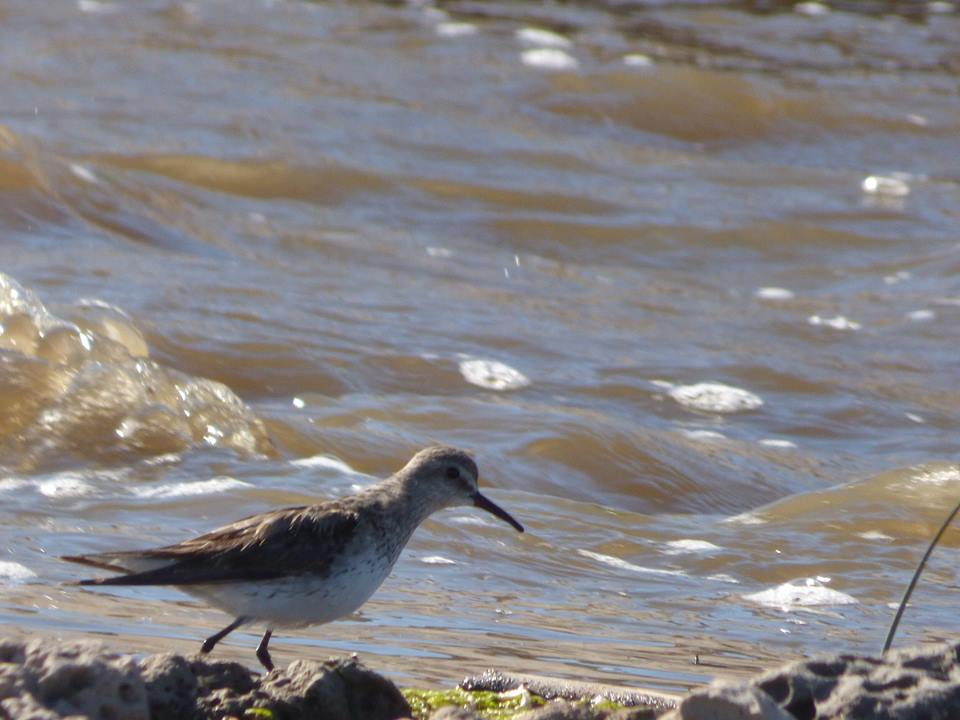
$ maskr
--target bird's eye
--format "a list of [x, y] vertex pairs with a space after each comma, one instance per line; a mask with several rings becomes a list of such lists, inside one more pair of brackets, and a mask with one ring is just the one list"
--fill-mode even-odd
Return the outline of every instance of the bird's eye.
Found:
[[452, 467], [448, 467], [445, 474], [448, 479], [459, 479], [460, 475], [459, 469], [451, 466]]

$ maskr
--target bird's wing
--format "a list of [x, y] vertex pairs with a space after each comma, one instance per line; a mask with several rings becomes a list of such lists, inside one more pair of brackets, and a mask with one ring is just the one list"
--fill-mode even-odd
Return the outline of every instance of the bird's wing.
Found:
[[[323, 573], [352, 538], [359, 518], [357, 513], [334, 503], [289, 508], [252, 516], [178, 544], [147, 550], [64, 557], [68, 561], [129, 573], [118, 577], [79, 581], [81, 585], [186, 585], [270, 579], [303, 572]], [[128, 572], [144, 565], [154, 565], [150, 569]]]

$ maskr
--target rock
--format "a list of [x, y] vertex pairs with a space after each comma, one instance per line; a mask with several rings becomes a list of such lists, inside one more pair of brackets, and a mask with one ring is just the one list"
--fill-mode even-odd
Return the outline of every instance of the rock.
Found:
[[[66, 715], [97, 720], [197, 720], [257, 717], [256, 709], [268, 710], [274, 720], [395, 720], [411, 716], [409, 705], [394, 685], [352, 658], [319, 662], [301, 661], [261, 677], [241, 664], [191, 659], [171, 654], [147, 657], [138, 664], [130, 657], [103, 651], [97, 644], [40, 640], [26, 642], [0, 640], [0, 720], [58, 720]], [[882, 658], [845, 655], [826, 656], [788, 665], [743, 682], [718, 681], [685, 697], [679, 707], [665, 716], [676, 720], [916, 720], [960, 718], [960, 648], [959, 644], [916, 647], [889, 653]], [[560, 700], [518, 716], [518, 720], [646, 720], [654, 716], [654, 708], [639, 706], [616, 710]], [[570, 693], [597, 690], [596, 685], [532, 678], [544, 687]], [[479, 720], [477, 713], [449, 706], [435, 712], [431, 720]], [[603, 687], [608, 691], [633, 700], [635, 689]], [[517, 680], [498, 674], [496, 682]]]
[[190, 662], [181, 655], [169, 653], [147, 657], [140, 662], [140, 669], [147, 692], [151, 720], [193, 720], [200, 717], [197, 708], [198, 688], [198, 681]]
[[602, 713], [585, 703], [574, 703], [562, 700], [552, 702], [519, 715], [514, 720], [597, 720], [601, 717], [605, 717], [608, 713]]
[[196, 700], [196, 711], [199, 717], [215, 719], [233, 717], [242, 717], [247, 707], [254, 707], [253, 703], [258, 699], [255, 692], [258, 684], [258, 676], [246, 667], [238, 663], [218, 661], [209, 662], [201, 658], [190, 663], [190, 669], [195, 678], [197, 687]]
[[490, 669], [479, 675], [465, 678], [460, 683], [460, 687], [465, 690], [483, 690], [497, 692], [505, 692], [523, 686], [532, 693], [546, 699], [585, 700], [600, 699], [627, 706], [644, 706], [660, 711], [677, 706], [680, 698], [673, 694], [643, 689], [595, 683], [559, 678], [552, 678], [529, 674], [513, 674]]
[[613, 711], [583, 702], [575, 703], [563, 700], [557, 700], [517, 716], [514, 720], [653, 720], [656, 716], [656, 712], [651, 708], [647, 707], [625, 708]]
[[409, 705], [393, 683], [363, 666], [355, 659], [336, 659], [324, 663], [297, 661], [287, 668], [261, 676], [238, 663], [191, 660], [172, 653], [147, 657], [137, 664], [132, 657], [103, 651], [99, 644], [38, 640], [22, 642], [0, 640], [0, 720], [52, 720], [68, 716], [102, 720], [198, 720], [252, 717], [249, 711], [260, 707], [272, 711], [274, 720], [395, 720], [412, 714]]
[[650, 708], [643, 708], [635, 707], [633, 708], [626, 708], [612, 712], [605, 720], [653, 720], [663, 714]]
[[[655, 712], [649, 708], [626, 708], [614, 711], [594, 707], [587, 703], [575, 703], [563, 700], [559, 700], [515, 716], [513, 720], [654, 720]], [[450, 706], [439, 709], [430, 716], [430, 720], [482, 720], [482, 716], [473, 710]]]
[[259, 691], [270, 700], [260, 707], [268, 707], [281, 717], [300, 717], [327, 720], [393, 720], [410, 716], [411, 710], [406, 700], [393, 683], [368, 669], [354, 658], [330, 660], [322, 664], [310, 661], [296, 661], [283, 671], [269, 673], [261, 683]]
[[148, 720], [149, 712], [145, 685], [134, 660], [128, 656], [104, 652], [99, 644], [78, 642], [54, 643], [44, 640], [34, 640], [23, 643], [0, 641], [0, 656], [5, 662], [0, 668], [0, 706], [11, 718], [32, 717], [38, 718], [78, 715], [97, 720]]
[[437, 710], [431, 715], [429, 720], [482, 720], [482, 717], [477, 713], [468, 709], [452, 706], [446, 706]]
[[711, 720], [797, 720], [794, 716], [779, 707], [770, 696], [761, 690], [733, 682], [716, 682], [704, 690], [693, 693], [683, 700], [678, 708], [666, 716], [665, 720], [703, 720], [707, 718]]
[[331, 660], [323, 663], [298, 660], [285, 669], [273, 671], [259, 678], [243, 666], [235, 663], [210, 663], [200, 660], [193, 662], [191, 668], [197, 679], [196, 700], [200, 717], [218, 719], [250, 716], [248, 711], [259, 708], [271, 711], [275, 720], [296, 720], [309, 718], [319, 720], [393, 720], [410, 716], [412, 710], [394, 684], [351, 658]]
[[[954, 645], [926, 645], [890, 652], [881, 658], [849, 655], [830, 655], [788, 665], [743, 682], [719, 681], [686, 697], [677, 710], [667, 715], [665, 719], [694, 718], [766, 718], [817, 720], [943, 720], [960, 717], [960, 644]], [[778, 714], [770, 707], [770, 702], [777, 708]]]
[[39, 704], [30, 694], [16, 697], [10, 697], [0, 702], [0, 718], [7, 720], [61, 720], [62, 716], [58, 713], [48, 709]]

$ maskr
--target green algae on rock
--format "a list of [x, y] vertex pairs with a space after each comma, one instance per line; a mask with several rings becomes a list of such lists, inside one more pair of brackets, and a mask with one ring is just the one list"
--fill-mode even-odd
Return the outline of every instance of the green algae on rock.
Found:
[[412, 688], [406, 688], [401, 690], [412, 710], [416, 720], [426, 720], [434, 711], [447, 706], [454, 706], [472, 710], [488, 720], [507, 720], [519, 713], [544, 704], [545, 699], [527, 692], [508, 692], [500, 693], [489, 691], [469, 691], [458, 688], [437, 691]]

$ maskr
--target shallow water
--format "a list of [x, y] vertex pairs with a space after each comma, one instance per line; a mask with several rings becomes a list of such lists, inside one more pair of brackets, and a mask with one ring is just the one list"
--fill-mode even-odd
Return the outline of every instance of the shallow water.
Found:
[[[0, 515], [2, 632], [101, 637], [121, 649], [191, 651], [229, 618], [170, 589], [90, 592], [61, 584], [86, 574], [57, 555], [172, 542], [262, 509], [346, 493], [396, 469], [419, 447], [441, 441], [474, 451], [490, 495], [528, 526], [525, 536], [474, 510], [446, 511], [424, 524], [380, 592], [355, 617], [274, 637], [277, 661], [354, 651], [401, 682], [438, 686], [487, 667], [674, 689], [826, 650], [876, 651], [915, 563], [960, 490], [955, 454], [960, 297], [960, 121], [957, 76], [960, 15], [951, 3], [839, 6], [756, 4], [315, 3], [255, 1], [21, 3], [2, 2], [0, 102]], [[900, 642], [941, 639], [958, 633], [955, 531], [934, 558], [901, 628]], [[238, 631], [216, 652], [252, 664], [256, 633]]]

